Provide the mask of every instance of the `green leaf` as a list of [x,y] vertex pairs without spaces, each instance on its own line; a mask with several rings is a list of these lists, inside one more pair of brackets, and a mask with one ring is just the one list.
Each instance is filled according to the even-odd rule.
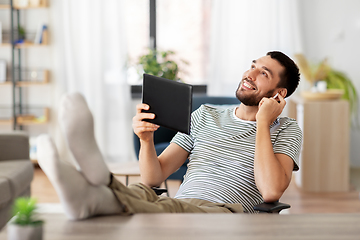
[[342,98],[347,100],[349,101],[350,109],[350,113],[357,127],[359,127],[359,119],[358,115],[359,111],[358,110],[359,106],[358,102],[359,100],[357,91],[351,80],[342,72],[333,69],[329,69],[327,73],[326,80],[329,89],[342,89],[344,90],[344,94]]
[[43,222],[40,220],[36,219],[36,210],[37,208],[36,203],[36,199],[27,197],[21,197],[16,199],[14,203],[13,208],[14,223],[20,225],[35,225],[40,224]]

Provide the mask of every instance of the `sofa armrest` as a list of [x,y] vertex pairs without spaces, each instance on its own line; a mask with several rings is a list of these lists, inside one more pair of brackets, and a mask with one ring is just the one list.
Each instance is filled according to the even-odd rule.
[[29,154],[29,138],[27,133],[20,131],[13,131],[15,132],[1,133],[0,136],[0,161],[26,159],[30,159]]

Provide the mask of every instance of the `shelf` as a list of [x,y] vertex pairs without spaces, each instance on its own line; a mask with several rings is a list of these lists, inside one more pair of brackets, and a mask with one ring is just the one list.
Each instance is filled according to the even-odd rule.
[[32,9],[47,8],[47,6],[43,4],[36,6],[28,6],[24,7],[14,6],[14,9],[19,10]]
[[[29,48],[36,47],[41,47],[49,45],[46,43],[36,44],[29,41],[30,42],[25,42],[20,44],[16,44],[15,47],[17,49]],[[9,44],[10,46],[12,45],[10,44]]]
[[[38,125],[45,124],[49,122],[50,109],[48,108],[43,108],[43,115],[39,116],[41,117],[36,117],[35,115],[29,114],[18,115],[17,118],[17,124],[22,125]],[[10,119],[0,119],[0,124],[2,125],[6,124],[10,124],[13,122],[13,118],[8,118]]]
[[0,119],[0,123],[1,125],[6,124],[7,125],[12,123],[12,119]]
[[44,124],[48,123],[49,119],[49,112],[50,112],[49,108],[44,108],[42,117],[37,117],[33,115],[28,114],[24,115],[18,115],[17,118],[17,123],[20,125],[35,125]]
[[[17,49],[29,48],[36,47],[41,47],[46,46],[49,44],[47,43],[36,44],[29,41],[27,41],[27,42],[19,44],[16,44],[15,47]],[[2,43],[1,42],[0,47],[10,47],[12,46],[11,43]]]
[[[25,80],[16,82],[16,86],[19,87],[27,87],[37,85],[47,85],[49,82],[49,70],[42,70],[38,72],[43,73],[43,78],[38,80]],[[12,82],[10,81],[4,81],[6,82],[1,82],[0,85],[5,86],[9,85],[8,86],[12,85]],[[38,71],[39,70],[33,70],[34,71]],[[32,70],[29,70],[29,71],[33,71]]]
[[0,86],[3,85],[9,85],[9,86],[13,83],[10,81],[4,81],[6,82],[2,82],[1,81]]
[[[15,48],[18,49],[28,48],[39,47],[47,46],[49,44],[48,39],[48,31],[47,29],[43,31],[42,39],[42,43],[40,44],[36,44],[26,39],[24,43],[21,43],[15,44]],[[0,47],[10,47],[13,45],[10,43],[2,43],[1,42]]]
[[[19,10],[32,9],[46,8],[48,7],[47,0],[42,0],[39,5],[35,6],[29,4],[28,6],[23,6],[25,7],[19,6],[15,6],[14,4],[13,9]],[[10,9],[11,7],[11,5],[9,4],[0,4],[0,9]]]
[[2,43],[1,42],[0,47],[11,47],[11,44],[9,43]]

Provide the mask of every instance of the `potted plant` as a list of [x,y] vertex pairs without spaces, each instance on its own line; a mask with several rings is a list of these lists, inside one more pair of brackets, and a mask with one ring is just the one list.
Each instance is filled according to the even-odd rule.
[[[138,68],[138,72],[141,78],[143,73],[161,77],[168,79],[177,81],[181,80],[178,75],[179,73],[179,64],[174,60],[175,52],[169,50],[167,51],[160,51],[152,49],[148,49],[148,53],[145,54],[139,57],[137,66]],[[181,60],[179,61],[185,64],[189,64],[185,61]]]
[[301,72],[305,78],[307,80],[311,83],[313,87],[320,81],[325,81],[326,83],[327,89],[339,89],[343,91],[342,98],[348,100],[350,105],[350,112],[355,119],[358,124],[358,94],[356,89],[352,82],[346,74],[333,68],[328,64],[327,59],[325,59],[318,64],[311,66],[305,57],[301,54],[295,55],[298,65]]
[[37,208],[36,203],[36,199],[28,197],[21,197],[16,199],[13,208],[13,217],[10,221],[8,225],[8,240],[42,240],[43,230],[43,221],[38,219],[36,210]]

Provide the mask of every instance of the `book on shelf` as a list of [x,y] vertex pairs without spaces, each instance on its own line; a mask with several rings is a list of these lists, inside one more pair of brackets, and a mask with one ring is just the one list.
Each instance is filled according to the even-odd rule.
[[41,44],[46,42],[44,38],[44,33],[47,29],[47,25],[43,24],[40,24],[37,29],[34,41],[34,44]]

